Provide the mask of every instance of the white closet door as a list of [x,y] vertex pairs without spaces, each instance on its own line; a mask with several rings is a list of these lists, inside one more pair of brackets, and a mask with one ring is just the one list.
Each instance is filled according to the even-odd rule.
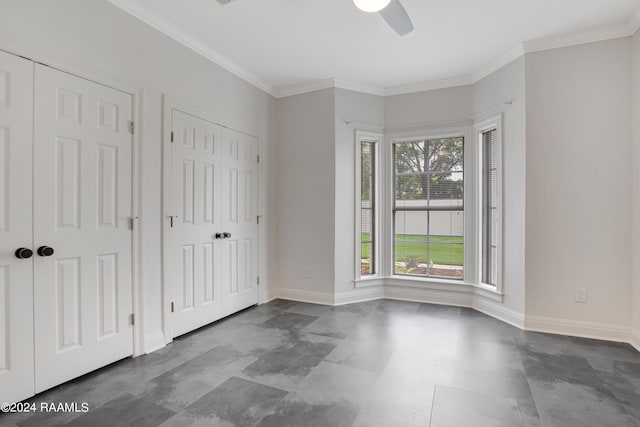
[[224,129],[223,136],[223,160],[222,195],[223,229],[232,235],[222,241],[223,287],[223,315],[228,315],[257,303],[257,273],[258,235],[257,222],[258,166],[257,162],[258,146],[257,139],[232,130]]
[[131,95],[36,64],[35,76],[34,193],[34,248],[51,247],[55,254],[34,255],[35,361],[36,393],[133,354],[132,328],[129,317],[132,312],[131,231],[129,227],[131,204],[132,136],[128,130],[132,116]]
[[171,265],[171,282],[173,290],[174,311],[173,335],[178,336],[221,318],[220,267],[219,263],[221,239],[215,238],[216,232],[222,232],[220,208],[221,140],[221,126],[173,109],[172,118],[173,141],[171,150],[172,162],[172,198],[173,226],[169,232],[169,258]]
[[0,402],[17,402],[34,394],[33,354],[33,257],[19,260],[14,252],[19,248],[33,249],[32,222],[32,162],[33,62],[0,51]]

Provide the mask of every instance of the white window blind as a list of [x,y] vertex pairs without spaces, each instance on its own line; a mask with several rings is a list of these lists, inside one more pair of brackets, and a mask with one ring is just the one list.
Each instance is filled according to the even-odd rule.
[[497,286],[498,276],[498,209],[497,202],[498,198],[497,187],[498,171],[497,148],[497,129],[492,129],[482,133],[482,282],[486,284]]
[[376,156],[375,141],[370,141],[362,140],[360,143],[360,229],[361,260],[360,271],[361,276],[371,275],[376,274],[377,266],[375,265],[377,236],[376,235],[376,171]]

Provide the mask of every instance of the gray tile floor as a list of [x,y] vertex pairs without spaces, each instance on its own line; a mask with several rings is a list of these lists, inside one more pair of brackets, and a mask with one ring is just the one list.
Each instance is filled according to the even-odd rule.
[[338,307],[330,307],[280,300],[255,307],[175,340],[173,344],[146,356],[124,360],[34,397],[31,402],[88,402],[90,409],[88,413],[52,413],[0,415],[1,426],[226,426],[322,427],[497,426],[640,426],[640,353],[625,344],[525,332],[470,309],[386,300],[380,300]]

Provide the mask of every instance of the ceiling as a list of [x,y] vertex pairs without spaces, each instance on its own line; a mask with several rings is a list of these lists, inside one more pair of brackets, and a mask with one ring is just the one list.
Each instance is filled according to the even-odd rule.
[[223,7],[217,0],[108,0],[114,4],[271,94],[280,96],[338,80],[364,92],[386,94],[410,92],[436,85],[443,86],[470,83],[523,53],[523,42],[538,40],[524,45],[532,50],[629,35],[640,23],[638,16],[639,0],[401,0],[414,23],[415,31],[401,38],[388,26],[379,14],[362,12],[349,0],[235,0]]

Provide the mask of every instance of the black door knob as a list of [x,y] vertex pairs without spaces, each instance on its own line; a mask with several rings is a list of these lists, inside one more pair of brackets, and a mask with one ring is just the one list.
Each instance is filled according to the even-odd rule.
[[224,234],[220,232],[219,232],[215,234],[215,238],[217,239],[221,239],[224,238]]
[[231,237],[231,233],[227,232],[224,233],[224,238],[229,238]]
[[50,247],[46,246],[42,246],[37,249],[37,254],[42,257],[46,257],[50,256],[54,254],[54,249]]
[[32,257],[34,252],[30,249],[26,248],[20,248],[15,251],[15,254],[16,258],[21,259],[27,259]]

